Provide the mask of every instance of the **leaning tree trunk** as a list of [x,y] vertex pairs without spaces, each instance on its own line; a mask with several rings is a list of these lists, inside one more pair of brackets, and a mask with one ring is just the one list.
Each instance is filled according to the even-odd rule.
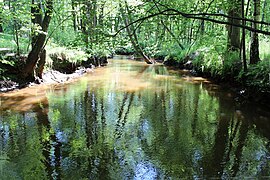
[[140,45],[139,45],[137,36],[134,29],[133,25],[129,25],[129,20],[131,16],[130,15],[130,11],[128,7],[127,1],[125,0],[125,6],[128,14],[127,15],[124,13],[124,9],[122,7],[120,3],[120,8],[122,15],[124,19],[124,21],[126,28],[128,36],[131,42],[133,47],[134,47],[135,51],[141,55],[146,63],[149,64],[153,64],[153,63],[150,59],[143,51]]
[[[259,46],[258,33],[256,32],[251,32],[251,39],[250,56],[250,64],[255,64],[260,61],[259,54]],[[260,21],[260,0],[253,0],[254,2],[254,20],[256,21]],[[253,22],[252,25],[254,29],[257,29],[258,27],[257,23]]]
[[28,55],[25,66],[23,67],[22,72],[22,77],[25,79],[29,80],[33,80],[34,78],[34,71],[38,61],[41,53],[44,49],[44,46],[46,38],[46,33],[47,33],[53,10],[53,0],[47,0],[46,2],[47,6],[47,10],[46,10],[44,18],[42,24],[42,29],[43,33],[41,33],[37,36],[36,41],[32,48],[32,49]]
[[[171,30],[171,29],[167,27],[166,23],[161,19],[160,20],[160,21],[164,28],[169,32],[172,37],[176,42],[181,49],[182,50],[184,50],[184,47],[179,40]],[[156,2],[154,2],[155,4],[156,9],[157,8],[160,13],[161,11],[159,7]]]

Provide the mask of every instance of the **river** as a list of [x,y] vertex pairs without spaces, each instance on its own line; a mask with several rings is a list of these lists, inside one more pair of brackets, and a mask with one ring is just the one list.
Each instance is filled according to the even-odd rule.
[[266,107],[250,102],[238,101],[231,92],[202,78],[189,77],[188,72],[168,69],[161,65],[148,65],[144,63],[125,59],[119,60],[109,60],[109,65],[68,83],[55,85],[40,85],[12,92],[0,94],[0,179],[126,179],[175,179],[184,178],[191,179],[208,178],[227,179],[231,177],[246,178],[270,178],[270,112]]

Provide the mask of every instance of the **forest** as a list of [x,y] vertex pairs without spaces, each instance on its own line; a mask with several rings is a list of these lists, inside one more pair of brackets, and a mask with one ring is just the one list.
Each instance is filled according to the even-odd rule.
[[[38,76],[41,80],[44,69],[65,69],[68,73],[73,72],[76,68],[69,67],[91,64],[96,66],[106,63],[106,58],[118,54],[134,55],[135,57],[144,59],[146,63],[152,64],[157,60],[164,62],[164,64],[189,69],[196,75],[203,75],[225,81],[231,81],[249,88],[265,92],[269,91],[270,75],[270,52],[269,9],[270,3],[266,0],[224,0],[220,1],[210,0],[205,1],[197,0],[186,1],[170,0],[153,0],[149,1],[131,0],[101,1],[93,0],[65,0],[61,1],[51,0],[2,0],[0,15],[0,48],[1,59],[0,64],[1,80],[11,80],[20,83],[35,81]],[[57,59],[62,61],[57,63]]]
[[0,0],[0,171],[0,179],[34,179],[177,179],[269,179],[270,171],[270,113],[269,109],[270,87],[270,0]]

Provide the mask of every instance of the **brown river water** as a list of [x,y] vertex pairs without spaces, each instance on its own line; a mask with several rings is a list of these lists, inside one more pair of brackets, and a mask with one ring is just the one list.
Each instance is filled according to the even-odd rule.
[[144,63],[125,59],[119,60],[110,60],[107,67],[97,69],[78,79],[63,84],[39,85],[7,93],[0,94],[0,179],[137,179],[204,179],[213,178],[217,179],[240,178],[270,178],[270,111],[265,107],[252,102],[239,102],[235,100],[233,93],[202,78],[189,76],[187,72],[171,70],[161,65],[148,65]]

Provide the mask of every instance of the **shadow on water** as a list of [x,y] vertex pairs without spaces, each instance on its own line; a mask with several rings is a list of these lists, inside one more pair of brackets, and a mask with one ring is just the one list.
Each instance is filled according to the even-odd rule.
[[270,170],[270,115],[269,110],[257,104],[250,102],[240,104],[234,101],[230,92],[223,91],[221,88],[202,78],[189,77],[188,72],[179,72],[167,69],[162,65],[153,66],[138,62],[113,60],[107,67],[99,69],[75,82],[56,87],[34,87],[29,89],[7,94],[1,94],[0,123],[0,171],[1,179],[171,179],[186,178],[191,179],[206,178],[222,179],[235,178],[269,178]]

